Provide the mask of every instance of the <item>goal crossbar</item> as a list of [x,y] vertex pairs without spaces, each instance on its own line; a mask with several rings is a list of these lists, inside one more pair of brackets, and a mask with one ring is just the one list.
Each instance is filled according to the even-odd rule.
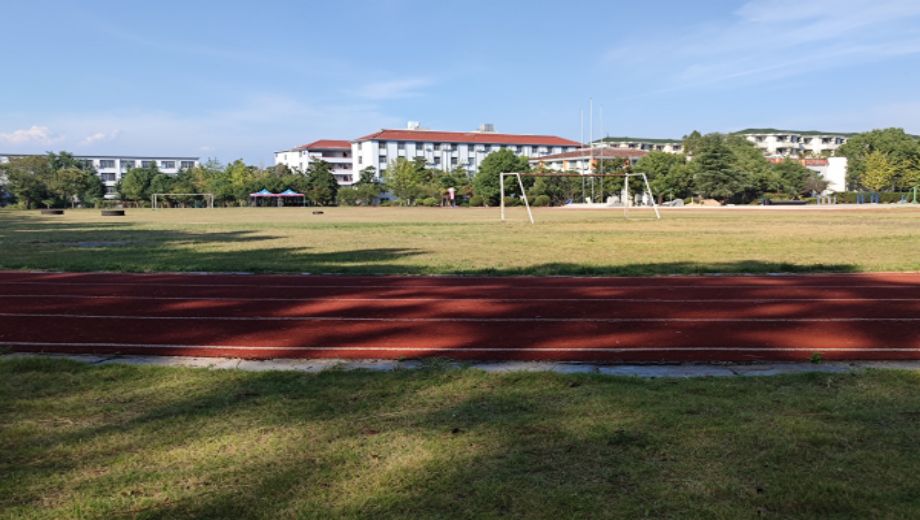
[[213,209],[214,205],[214,195],[211,193],[155,193],[151,195],[152,205],[152,209],[158,209],[159,207],[158,203],[160,199],[171,197],[187,197],[198,196],[203,197],[207,204],[207,209]]
[[[644,187],[654,210],[657,220],[661,219],[660,212],[652,191],[646,174],[641,172],[633,173],[618,173],[606,174],[588,173],[584,174],[574,173],[550,173],[511,172],[500,174],[500,204],[501,220],[506,221],[505,200],[505,178],[511,176],[515,177],[522,194],[522,199],[525,205],[530,223],[535,224],[533,215],[521,177],[535,177],[592,178],[619,178],[626,179],[626,185],[628,188],[628,180],[633,177],[640,177],[643,181]],[[628,204],[624,199],[624,215],[628,215]]]

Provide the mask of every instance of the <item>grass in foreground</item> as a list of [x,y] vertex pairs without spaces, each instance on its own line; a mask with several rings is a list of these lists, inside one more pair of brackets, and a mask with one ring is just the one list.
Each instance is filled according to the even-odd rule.
[[93,271],[218,271],[423,274],[687,274],[713,272],[807,272],[920,271],[920,208],[891,208],[847,210],[666,210],[663,221],[652,220],[650,211],[633,211],[634,220],[625,220],[618,210],[581,211],[561,209],[537,209],[538,225],[529,225],[521,208],[511,210],[513,222],[499,223],[497,209],[358,208],[324,208],[324,215],[312,215],[309,208],[250,208],[202,210],[130,210],[124,219],[102,218],[97,210],[68,210],[64,217],[40,217],[36,212],[0,211],[0,268]]
[[920,426],[920,375],[886,370],[842,375],[820,374],[744,379],[645,380],[543,373],[486,374],[479,371],[427,369],[394,373],[329,372],[317,375],[120,366],[93,367],[57,360],[0,360],[0,518],[339,518],[474,518],[669,517],[712,518],[915,517],[920,509],[918,430]]

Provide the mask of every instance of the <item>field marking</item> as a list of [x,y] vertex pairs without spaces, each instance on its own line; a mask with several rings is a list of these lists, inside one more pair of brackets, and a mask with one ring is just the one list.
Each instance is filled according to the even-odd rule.
[[615,352],[619,353],[640,352],[698,352],[717,351],[740,352],[773,352],[777,351],[796,352],[920,352],[920,347],[695,347],[531,347],[347,347],[321,347],[213,345],[149,344],[127,343],[43,342],[0,341],[0,346],[12,347],[16,346],[31,347],[91,347],[114,348],[167,349],[198,350],[270,351],[346,351],[425,352],[572,352]]
[[393,297],[371,298],[335,297],[315,297],[293,298],[262,297],[180,296],[98,295],[61,294],[0,294],[0,298],[57,298],[80,299],[107,299],[181,301],[297,302],[351,301],[358,302],[392,301],[425,302],[443,301],[448,302],[458,301],[509,302],[595,302],[702,303],[733,303],[737,302],[756,303],[821,302],[920,302],[920,298],[741,298],[693,299],[631,298],[510,298],[448,297]]
[[863,289],[907,289],[916,290],[920,289],[920,283],[907,282],[908,286],[888,284],[855,285],[837,284],[794,285],[776,284],[735,284],[713,285],[674,284],[664,285],[586,285],[570,286],[548,285],[521,285],[492,283],[488,284],[450,285],[406,285],[402,286],[365,284],[322,284],[314,285],[266,284],[202,283],[146,282],[89,282],[47,281],[0,281],[0,285],[112,286],[149,287],[222,287],[293,289],[385,289],[402,290],[425,289],[480,289],[549,290],[604,289],[695,289],[757,289],[769,288],[846,289],[852,290]]
[[920,322],[920,317],[893,317],[799,318],[790,317],[782,318],[546,318],[542,317],[498,318],[453,317],[433,318],[392,318],[329,316],[166,316],[97,315],[56,313],[8,313],[0,312],[0,318],[49,318],[82,319],[143,320],[166,321],[170,320],[193,321],[286,321],[349,322],[396,322],[400,323],[427,322],[472,322],[476,323],[533,322],[624,323],[710,322],[840,322]]

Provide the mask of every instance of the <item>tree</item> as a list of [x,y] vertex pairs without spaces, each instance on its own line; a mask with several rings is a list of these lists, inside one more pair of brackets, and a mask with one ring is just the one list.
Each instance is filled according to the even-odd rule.
[[423,173],[424,169],[423,164],[416,161],[411,162],[401,157],[389,165],[386,170],[385,177],[387,180],[387,185],[393,193],[400,201],[404,205],[412,205],[423,193],[424,178]]
[[889,128],[875,130],[851,136],[848,141],[837,149],[837,155],[847,157],[847,183],[850,188],[855,188],[861,184],[865,186],[865,182],[861,182],[861,177],[867,173],[867,162],[870,155],[875,152],[885,155],[889,162],[895,169],[895,174],[892,178],[890,185],[895,189],[900,188],[904,189],[912,187],[920,177],[920,140],[908,134],[899,128]]
[[790,197],[798,197],[807,191],[806,186],[806,181],[809,177],[811,171],[796,160],[784,160],[773,165],[773,169],[778,183],[777,190]]
[[18,201],[20,206],[26,209],[31,209],[46,201],[54,202],[54,196],[49,187],[53,172],[47,157],[28,156],[10,159],[9,163],[2,165],[7,179],[7,189]]
[[719,134],[709,134],[703,137],[694,158],[698,168],[695,174],[694,181],[695,188],[702,196],[712,198],[722,203],[729,201],[745,191],[750,185],[749,179],[737,167],[735,163],[735,157],[726,144],[723,136]]
[[474,193],[484,201],[486,205],[497,205],[500,194],[500,182],[499,177],[501,173],[528,172],[530,168],[526,157],[518,157],[511,150],[504,149],[491,153],[484,158],[472,182]]
[[67,166],[53,172],[49,187],[51,191],[61,199],[70,203],[73,208],[78,200],[82,203],[90,202],[104,194],[104,186],[97,175],[89,171],[82,170],[73,166]]
[[118,183],[117,190],[123,199],[136,202],[149,200],[152,194],[151,185],[153,178],[160,174],[156,166],[151,166],[144,168],[133,168],[126,173]]
[[880,191],[892,184],[896,171],[895,167],[884,153],[880,151],[873,151],[865,158],[865,169],[861,177],[861,184],[866,188],[873,191]]
[[307,173],[305,189],[305,193],[310,200],[315,204],[321,206],[334,205],[336,201],[338,188],[338,184],[331,170],[330,164],[321,160],[310,162]]
[[804,188],[806,193],[815,193],[819,194],[825,191],[828,187],[830,183],[818,172],[809,169],[804,182]]
[[703,137],[699,131],[694,130],[688,135],[683,137],[682,144],[684,152],[689,156],[693,156],[698,152],[702,142]]
[[675,154],[657,151],[653,151],[638,161],[635,167],[636,171],[646,173],[653,192],[661,199],[665,197],[672,198],[683,198],[691,195],[690,188],[692,181],[692,175],[688,175],[687,161],[685,156],[681,154]]
[[357,184],[379,184],[380,180],[377,176],[377,169],[373,166],[368,166],[359,171],[359,179]]

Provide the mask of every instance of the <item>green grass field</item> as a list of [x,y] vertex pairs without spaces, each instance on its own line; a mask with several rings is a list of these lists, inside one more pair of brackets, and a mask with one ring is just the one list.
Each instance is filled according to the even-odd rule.
[[629,221],[618,210],[537,209],[538,224],[531,227],[520,207],[511,211],[512,222],[499,223],[497,209],[326,208],[323,215],[312,215],[310,208],[264,208],[156,211],[130,208],[126,218],[103,218],[97,210],[68,210],[64,217],[42,217],[36,212],[0,211],[0,268],[94,271],[218,271],[433,274],[654,274],[723,272],[920,271],[920,208],[888,207],[876,209],[844,210],[733,209],[665,211],[663,221],[654,221],[649,210],[634,210]]
[[920,511],[918,430],[920,426],[920,374],[895,371],[727,379],[653,380],[544,373],[487,374],[478,370],[430,368],[382,373],[332,371],[314,375],[127,366],[91,366],[56,360],[0,359],[0,519],[113,518],[589,518],[912,518]]

